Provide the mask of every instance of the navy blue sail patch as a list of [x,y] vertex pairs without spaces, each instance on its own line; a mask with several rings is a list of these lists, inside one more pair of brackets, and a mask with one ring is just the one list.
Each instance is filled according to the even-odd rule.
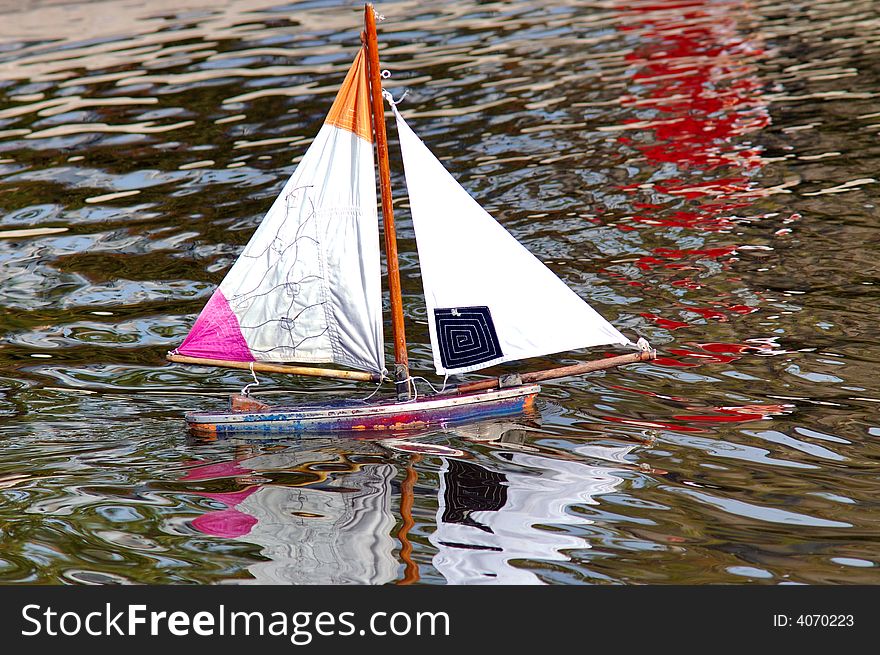
[[444,369],[456,369],[475,365],[502,357],[502,353],[489,308],[485,306],[476,307],[440,308],[433,309],[440,357]]

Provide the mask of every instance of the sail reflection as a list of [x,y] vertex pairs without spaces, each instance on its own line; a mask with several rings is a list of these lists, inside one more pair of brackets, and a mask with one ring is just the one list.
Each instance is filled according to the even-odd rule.
[[[514,563],[519,560],[570,561],[565,550],[590,548],[587,540],[557,528],[592,524],[591,518],[571,512],[572,505],[597,505],[595,497],[615,490],[624,481],[617,471],[630,467],[625,458],[637,445],[617,446],[591,445],[577,448],[567,453],[542,450],[528,444],[529,430],[512,424],[496,425],[495,439],[490,433],[492,427],[484,424],[460,436],[484,442],[495,450],[497,464],[445,458],[441,467],[435,530],[428,540],[438,549],[432,563],[450,584],[541,584],[542,580],[535,573]],[[607,460],[611,465],[587,463],[584,458]]]
[[[568,551],[588,549],[591,545],[578,529],[595,521],[574,508],[598,504],[597,496],[615,491],[623,481],[622,471],[636,468],[626,457],[639,445],[585,444],[555,448],[541,443],[540,439],[557,438],[524,421],[479,423],[460,427],[451,432],[377,440],[312,439],[286,445],[239,444],[233,458],[191,466],[182,479],[205,486],[193,493],[211,501],[213,508],[190,522],[202,534],[258,545],[263,559],[246,567],[252,578],[243,582],[262,584],[409,584],[422,580],[422,568],[430,562],[448,584],[541,584],[544,580],[530,570],[528,562],[570,562]],[[437,442],[451,439],[466,447],[460,449]],[[439,473],[439,485],[431,487],[432,473]]]
[[[391,482],[397,472],[392,464],[379,462],[355,463],[335,449],[296,450],[251,455],[218,465],[213,464],[190,470],[185,478],[192,481],[230,475],[248,486],[240,492],[198,494],[227,506],[198,517],[192,523],[193,527],[206,534],[257,544],[266,560],[247,566],[254,579],[244,582],[256,584],[382,584],[396,579],[399,565],[393,554],[396,544],[391,535],[395,522],[391,507]],[[278,478],[279,483],[258,483],[269,478]]]

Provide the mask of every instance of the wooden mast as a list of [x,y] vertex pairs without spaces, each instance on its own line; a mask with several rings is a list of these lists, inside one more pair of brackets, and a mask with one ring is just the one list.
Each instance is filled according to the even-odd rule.
[[379,60],[374,5],[367,3],[365,7],[365,24],[364,41],[367,51],[368,65],[371,95],[371,116],[376,141],[387,266],[387,275],[390,299],[395,358],[394,377],[398,400],[410,400],[410,393],[408,359],[403,313],[396,233],[393,214],[390,173]]

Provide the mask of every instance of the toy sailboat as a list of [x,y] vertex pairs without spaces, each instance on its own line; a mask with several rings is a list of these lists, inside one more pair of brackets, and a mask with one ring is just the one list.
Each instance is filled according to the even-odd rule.
[[[317,136],[245,248],[202,311],[183,343],[167,357],[174,362],[378,382],[389,377],[385,366],[378,220],[373,149],[377,152],[395,358],[393,380],[397,391],[393,399],[271,407],[242,393],[234,395],[227,411],[189,413],[185,420],[198,432],[266,432],[403,430],[519,413],[532,406],[539,389],[537,382],[655,358],[655,352],[642,342],[638,352],[556,369],[491,378],[444,389],[432,395],[417,395],[409,369],[402,305],[374,9],[366,5],[363,44]],[[518,242],[459,185],[410,128],[386,92],[396,119],[418,249],[435,370],[440,375],[464,374],[498,364],[598,345],[634,346]],[[332,364],[342,368],[315,368],[313,364]]]

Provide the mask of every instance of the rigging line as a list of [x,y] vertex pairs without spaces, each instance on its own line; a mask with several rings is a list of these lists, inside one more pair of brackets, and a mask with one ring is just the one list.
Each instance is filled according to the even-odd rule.
[[259,386],[260,383],[255,373],[254,368],[254,362],[252,361],[249,365],[249,369],[254,381],[244,386],[241,391],[241,395],[245,396],[249,395],[249,391],[250,387],[255,386]]
[[410,376],[405,380],[410,386],[413,392],[413,398],[406,402],[415,402],[418,398],[418,390],[415,381],[420,380],[427,384],[434,394],[442,394],[445,390],[447,385],[449,374],[447,373],[444,377],[443,385],[439,391],[429,380],[421,376]]
[[[398,100],[395,101],[391,93],[383,88],[382,93],[382,97],[396,110],[398,104],[401,103],[408,93],[410,89],[405,89],[403,93]],[[384,74],[389,71],[383,71],[383,78]],[[387,76],[390,77],[390,74]]]
[[380,380],[373,392],[365,398],[363,400],[364,402],[368,401],[375,396],[378,392],[382,385],[384,380]]
[[410,378],[414,383],[417,380],[421,380],[430,387],[435,394],[440,393],[444,390],[446,386],[446,382],[448,378],[448,373],[444,378],[444,383],[442,388],[438,391],[430,381],[425,378],[421,376],[414,376]]
[[630,342],[629,347],[634,347],[640,351],[645,352],[653,350],[653,349],[648,340],[643,337],[639,337],[635,343]]

